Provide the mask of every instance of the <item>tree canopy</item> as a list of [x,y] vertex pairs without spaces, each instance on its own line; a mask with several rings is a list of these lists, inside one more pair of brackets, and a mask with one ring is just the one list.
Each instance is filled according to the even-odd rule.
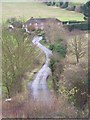
[[84,18],[85,20],[89,20],[90,22],[90,1],[89,1],[83,5],[83,10]]

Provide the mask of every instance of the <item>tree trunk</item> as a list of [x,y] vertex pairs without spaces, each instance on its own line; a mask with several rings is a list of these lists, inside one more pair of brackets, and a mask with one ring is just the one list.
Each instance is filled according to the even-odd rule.
[[79,58],[77,54],[76,57],[77,63],[79,63]]
[[6,86],[8,94],[8,98],[11,98],[10,91],[8,86]]

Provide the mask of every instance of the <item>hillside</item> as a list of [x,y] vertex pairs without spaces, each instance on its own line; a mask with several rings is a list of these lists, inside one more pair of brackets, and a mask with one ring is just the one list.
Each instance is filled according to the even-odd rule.
[[12,2],[12,3],[10,2],[8,3],[2,3],[2,19],[4,20],[11,17],[22,17],[26,20],[30,18],[31,17],[42,17],[40,18],[47,17],[55,17],[59,19],[60,20],[64,20],[62,21],[69,20],[83,20],[83,15],[80,13],[73,12],[62,9],[56,7],[50,6],[49,8],[46,4],[42,3],[37,2],[39,3],[33,2],[21,2],[23,3],[19,2],[14,2],[16,3]]
[[[44,3],[40,2],[26,2],[30,0],[26,0],[22,2],[17,2],[14,0],[12,2],[8,1],[2,3],[2,40],[2,52],[3,50],[2,59],[2,83],[3,81],[2,90],[2,114],[3,118],[35,118],[33,119],[40,118],[42,119],[49,118],[59,119],[64,118],[68,119],[79,118],[84,118],[89,116],[88,101],[88,79],[88,31],[79,29],[73,27],[73,29],[67,29],[69,28],[66,21],[71,20],[76,20],[80,21],[83,20],[83,14],[73,11],[69,11],[64,8],[53,6],[49,6]],[[41,18],[58,18],[59,20],[64,21],[65,25],[60,22],[56,19],[40,19]],[[86,1],[82,0],[82,3],[68,3],[71,4],[81,4]],[[26,21],[32,17],[34,17],[27,23]],[[33,19],[37,17],[38,19]]]

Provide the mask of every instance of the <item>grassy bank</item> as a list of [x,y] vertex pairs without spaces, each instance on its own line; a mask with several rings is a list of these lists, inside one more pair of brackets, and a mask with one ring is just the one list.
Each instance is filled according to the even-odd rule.
[[25,18],[25,20],[29,19],[31,17],[42,17],[40,18],[47,17],[55,17],[59,19],[64,21],[67,20],[83,20],[83,15],[80,13],[73,12],[65,10],[55,7],[51,6],[49,7],[45,4],[44,3],[28,2],[19,2],[13,3],[15,2],[10,2],[8,3],[3,3],[2,6],[2,16],[3,20],[4,20],[11,17],[20,17],[20,16],[24,18]]

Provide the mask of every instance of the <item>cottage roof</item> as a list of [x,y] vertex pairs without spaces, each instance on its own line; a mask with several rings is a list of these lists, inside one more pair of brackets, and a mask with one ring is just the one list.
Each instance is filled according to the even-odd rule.
[[38,24],[42,22],[46,22],[50,20],[56,20],[58,22],[62,22],[56,18],[31,18],[27,21],[26,21],[25,25],[26,24],[32,23],[30,24],[38,23]]

